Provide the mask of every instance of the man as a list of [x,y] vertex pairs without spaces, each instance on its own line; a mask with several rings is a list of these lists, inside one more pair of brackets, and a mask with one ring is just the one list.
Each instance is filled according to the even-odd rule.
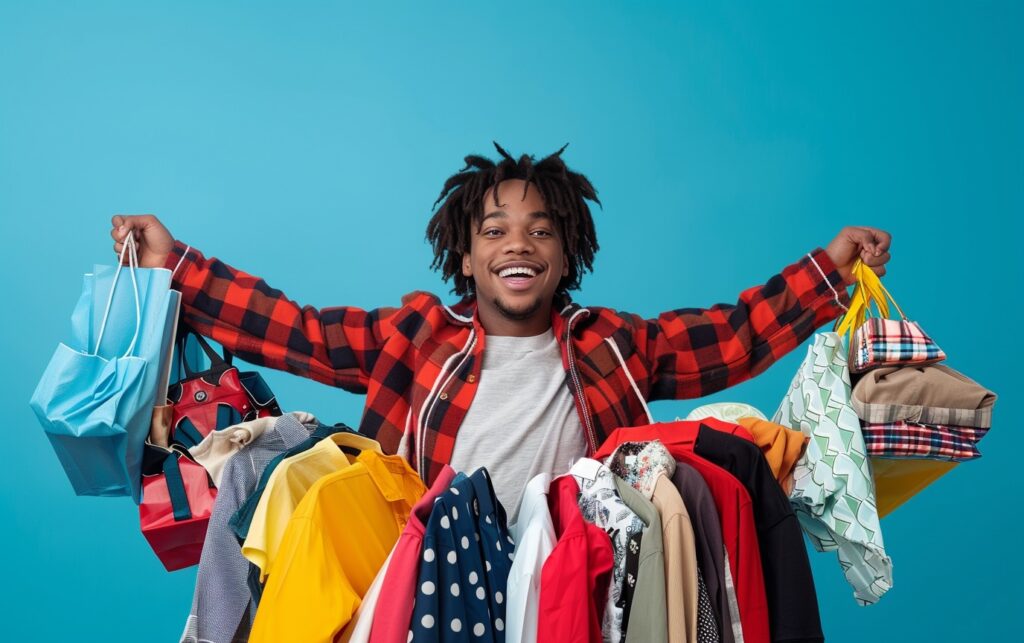
[[890,235],[874,228],[845,227],[825,250],[815,249],[761,286],[743,291],[736,305],[668,311],[655,319],[572,303],[567,292],[579,288],[582,272],[591,270],[598,243],[587,201],[600,202],[588,179],[566,167],[559,151],[538,161],[526,154],[515,160],[498,145],[498,162],[471,154],[464,168],[446,181],[427,229],[436,267],[464,299],[450,308],[430,293],[414,292],[403,298],[401,307],[365,310],[349,307],[319,309],[299,306],[260,280],[177,241],[153,215],[114,216],[112,234],[117,252],[130,232],[137,236],[141,266],[173,269],[173,286],[181,291],[184,321],[247,361],[285,370],[368,396],[359,431],[378,440],[385,451],[403,455],[430,482],[445,463],[466,472],[485,465],[492,474],[499,499],[513,513],[525,483],[537,473],[563,474],[571,460],[594,452],[612,429],[651,422],[647,401],[705,396],[756,375],[844,310],[853,262],[859,258],[882,276],[889,256]]

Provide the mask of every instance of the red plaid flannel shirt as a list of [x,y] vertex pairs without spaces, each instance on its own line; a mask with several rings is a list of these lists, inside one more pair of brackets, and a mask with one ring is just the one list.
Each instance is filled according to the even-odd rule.
[[[367,396],[359,431],[377,440],[386,452],[404,455],[426,481],[432,481],[450,457],[458,431],[479,383],[485,337],[471,297],[447,307],[434,295],[418,291],[403,297],[401,307],[367,310],[351,307],[315,308],[296,304],[263,281],[178,242],[165,265],[174,271],[173,285],[182,292],[182,317],[199,332],[219,342],[244,361],[284,370]],[[842,278],[826,253],[818,248],[763,284],[744,291],[735,305],[718,304],[708,309],[678,309],[650,319],[605,308],[579,306],[567,299],[556,304],[552,316],[553,331],[560,344],[567,378],[592,454],[614,428],[651,423],[646,400],[699,398],[747,380],[802,343],[816,328],[838,316],[848,300]]]

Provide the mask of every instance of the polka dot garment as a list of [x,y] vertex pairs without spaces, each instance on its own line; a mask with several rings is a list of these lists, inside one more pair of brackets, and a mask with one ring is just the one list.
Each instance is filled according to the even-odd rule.
[[697,634],[697,643],[720,643],[720,638],[717,623],[712,607],[709,595],[700,569],[698,569],[698,611]]
[[467,477],[459,473],[448,491],[436,500],[426,527],[409,640],[417,642],[472,642],[504,643],[505,598],[514,549],[507,527],[505,512],[495,497],[489,476],[484,468]]

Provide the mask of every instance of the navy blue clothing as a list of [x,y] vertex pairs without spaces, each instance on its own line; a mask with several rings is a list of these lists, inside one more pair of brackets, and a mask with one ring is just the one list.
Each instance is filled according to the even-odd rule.
[[495,496],[489,475],[483,467],[468,477],[458,475],[449,490],[436,499],[425,529],[411,628],[412,642],[504,643],[507,581],[514,553],[514,545],[508,531],[505,512]]

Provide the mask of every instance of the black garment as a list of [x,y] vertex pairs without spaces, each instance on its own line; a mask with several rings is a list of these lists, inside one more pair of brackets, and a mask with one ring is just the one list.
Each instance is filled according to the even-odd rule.
[[759,448],[747,440],[701,425],[694,447],[695,454],[723,468],[740,481],[751,496],[768,604],[771,638],[773,642],[800,643],[818,643],[824,641],[813,578],[799,523],[786,497]]

